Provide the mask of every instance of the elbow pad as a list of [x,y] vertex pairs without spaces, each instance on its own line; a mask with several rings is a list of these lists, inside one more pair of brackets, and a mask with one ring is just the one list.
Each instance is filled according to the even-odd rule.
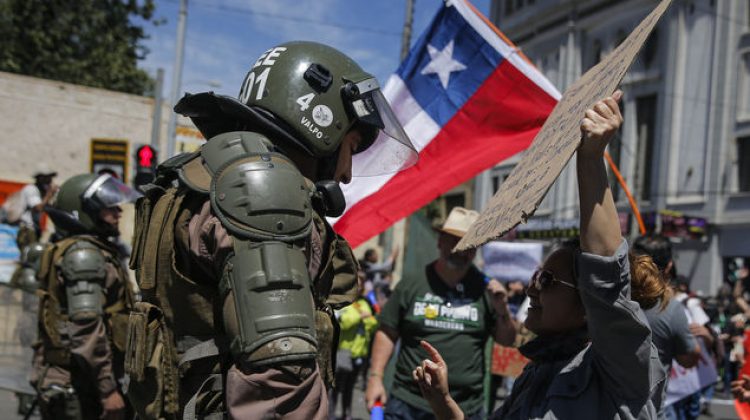
[[222,284],[225,298],[223,313],[225,327],[230,339],[230,347],[235,357],[257,365],[294,360],[313,359],[317,353],[317,343],[315,335],[314,303],[310,288],[310,282],[304,255],[300,249],[282,242],[252,243],[235,239],[235,254],[228,259]]
[[233,238],[235,252],[225,262],[221,284],[224,326],[230,340],[230,347],[234,357],[256,365],[293,360],[314,359],[316,352],[314,303],[306,259],[301,247],[312,231],[312,187],[289,158],[273,151],[270,142],[260,134],[249,132],[230,132],[213,137],[200,151],[205,167],[211,175],[210,198],[213,211]]
[[67,314],[72,321],[83,321],[95,318],[103,314],[103,304],[102,285],[106,277],[106,260],[102,253],[93,245],[87,242],[82,241],[72,246],[66,253],[61,262],[62,273],[65,281],[67,304]]

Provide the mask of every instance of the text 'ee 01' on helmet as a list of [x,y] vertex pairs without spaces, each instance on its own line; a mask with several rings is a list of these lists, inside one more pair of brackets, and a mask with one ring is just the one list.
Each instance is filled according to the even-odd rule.
[[99,217],[99,212],[103,209],[115,207],[127,203],[133,202],[139,198],[141,194],[124,184],[119,180],[108,174],[101,175],[91,174],[80,174],[72,177],[64,182],[61,186],[52,205],[45,209],[57,228],[72,234],[87,233],[93,233],[100,230]]
[[247,106],[265,110],[283,122],[315,157],[327,157],[337,151],[346,133],[355,126],[363,136],[357,153],[368,149],[376,140],[389,142],[388,156],[381,156],[378,168],[371,168],[373,173],[355,173],[360,176],[372,175],[393,172],[416,162],[417,153],[385,98],[375,77],[363,70],[356,62],[334,48],[318,43],[297,41],[283,44],[268,50],[257,59],[245,78],[238,99]]
[[[268,50],[255,60],[242,85],[237,99],[208,92],[194,95],[186,94],[175,107],[175,111],[191,118],[207,139],[224,132],[247,129],[260,130],[273,141],[290,142],[314,158],[334,158],[347,132],[355,126],[363,136],[353,161],[353,176],[369,176],[390,173],[414,165],[418,154],[385,98],[376,79],[346,55],[333,48],[315,42],[297,41],[283,44]],[[369,147],[382,142],[384,147]]]

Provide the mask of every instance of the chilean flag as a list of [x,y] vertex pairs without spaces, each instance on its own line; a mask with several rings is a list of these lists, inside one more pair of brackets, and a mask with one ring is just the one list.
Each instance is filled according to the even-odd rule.
[[[355,177],[350,184],[342,186],[347,202],[347,210],[334,224],[334,228],[355,247],[423,206],[445,192],[528,147],[559,99],[561,94],[523,55],[466,0],[448,0],[443,6],[394,75],[390,77],[383,92],[420,155],[417,164],[394,174],[366,177]],[[357,165],[368,164],[356,154],[353,160],[353,172],[360,172]],[[376,143],[373,148],[384,143]]]

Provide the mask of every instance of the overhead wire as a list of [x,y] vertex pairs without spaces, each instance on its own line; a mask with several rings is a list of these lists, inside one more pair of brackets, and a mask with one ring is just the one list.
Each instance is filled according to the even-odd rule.
[[[341,29],[364,32],[388,36],[399,37],[403,35],[399,32],[354,25],[349,25],[314,19],[256,11],[250,9],[203,2],[199,1],[192,1],[192,4],[195,4],[202,8],[215,10],[230,13],[235,13],[256,16],[299,23],[331,27]],[[175,4],[179,0],[164,0]]]

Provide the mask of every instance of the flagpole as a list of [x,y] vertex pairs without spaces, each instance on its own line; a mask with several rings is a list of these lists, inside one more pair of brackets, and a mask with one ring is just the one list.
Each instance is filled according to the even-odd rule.
[[640,235],[644,235],[646,231],[644,223],[637,205],[631,193],[619,171],[616,165],[608,152],[604,152],[604,156],[623,190],[624,191],[632,209],[639,226]]

